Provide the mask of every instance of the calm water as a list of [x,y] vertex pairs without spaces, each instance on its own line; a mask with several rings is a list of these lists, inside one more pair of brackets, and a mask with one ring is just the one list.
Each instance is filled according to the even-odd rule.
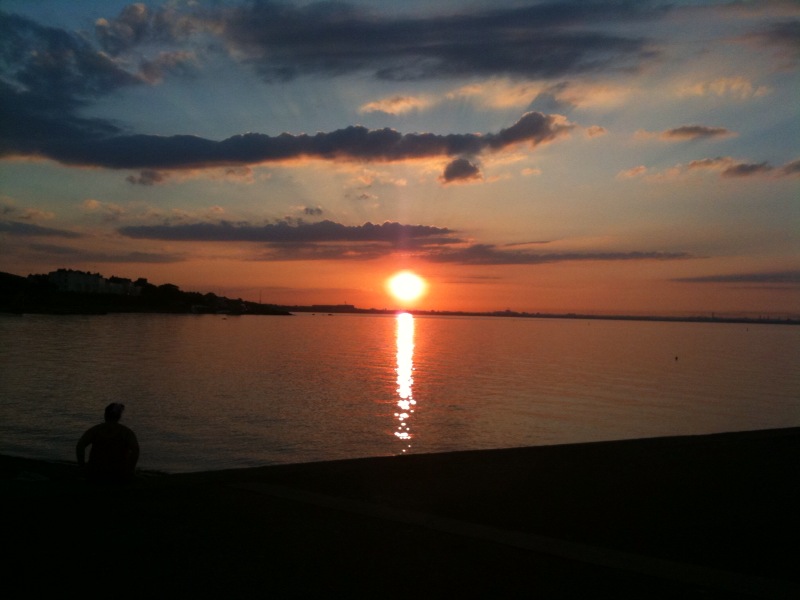
[[238,317],[171,315],[0,316],[0,453],[59,460],[73,460],[74,444],[85,428],[101,420],[104,405],[119,400],[128,406],[123,421],[135,430],[142,446],[141,467],[176,472],[381,455],[522,446],[797,426],[800,422],[800,327],[785,326],[494,318],[297,315],[293,317]]

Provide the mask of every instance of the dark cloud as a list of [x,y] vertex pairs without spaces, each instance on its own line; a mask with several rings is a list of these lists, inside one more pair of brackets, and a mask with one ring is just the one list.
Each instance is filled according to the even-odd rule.
[[100,252],[91,250],[46,244],[32,244],[28,247],[33,251],[48,256],[56,256],[73,262],[130,263],[164,264],[184,261],[185,257],[180,254],[140,252],[136,251],[120,253],[114,253]]
[[542,78],[563,76],[569,74],[637,67],[652,55],[647,42],[639,38],[596,31],[598,23],[612,21],[616,23],[662,14],[631,2],[549,2],[526,6],[413,18],[394,18],[365,13],[364,9],[341,3],[324,2],[300,6],[268,1],[260,1],[219,13],[217,27],[227,42],[239,55],[246,56],[266,80],[284,80],[311,74],[335,75],[357,71],[366,71],[379,78],[391,80],[409,80],[455,76],[509,75]]
[[800,58],[800,20],[796,19],[783,20],[785,21],[774,22],[765,28],[755,32],[747,37],[761,44],[772,46],[784,51],[795,59]]
[[768,173],[774,170],[768,163],[764,162],[762,163],[738,163],[727,168],[722,171],[722,177],[746,177]]
[[72,258],[81,252],[81,250],[71,247],[63,246],[52,244],[45,244],[35,243],[27,245],[29,249],[36,253],[43,254],[51,256],[66,257]]
[[140,44],[154,42],[168,42],[184,40],[193,33],[208,31],[213,20],[208,19],[209,13],[202,11],[182,12],[172,7],[151,8],[141,2],[125,6],[116,18],[108,19],[99,19],[95,24],[95,35],[102,49],[113,56],[130,50]]
[[29,223],[25,223],[14,221],[0,221],[0,234],[31,237],[49,237],[78,238],[83,237],[81,234],[69,231],[44,227]]
[[800,175],[800,159],[793,161],[786,164],[781,168],[782,174],[789,176],[796,175]]
[[191,51],[162,51],[154,58],[140,61],[137,73],[125,69],[127,62],[114,57],[141,44],[182,40],[196,32],[221,37],[265,72],[287,77],[303,73],[337,74],[367,67],[380,77],[397,78],[474,74],[554,75],[621,66],[642,59],[643,41],[591,32],[588,23],[641,17],[640,10],[619,3],[560,3],[448,16],[404,19],[364,15],[364,11],[345,4],[327,3],[298,6],[268,2],[252,2],[243,7],[204,9],[181,13],[173,9],[151,9],[140,3],[125,8],[116,19],[97,21],[95,45],[88,36],[38,24],[25,18],[0,11],[0,155],[47,158],[69,165],[139,170],[127,180],[148,186],[163,181],[160,171],[225,165],[237,166],[307,157],[334,160],[394,161],[431,157],[470,157],[523,142],[536,145],[566,134],[573,126],[538,112],[527,113],[514,125],[497,133],[440,135],[427,133],[403,134],[391,129],[370,130],[356,125],[325,133],[270,136],[252,133],[217,141],[191,136],[126,135],[116,122],[82,116],[80,111],[95,101],[122,88],[160,80],[168,72],[184,69],[195,57]]
[[186,261],[186,257],[178,254],[170,253],[157,253],[133,251],[132,252],[116,254],[110,253],[93,253],[82,258],[83,261],[99,262],[122,263],[137,263],[162,264]]
[[232,242],[253,242],[265,244],[265,248],[251,260],[370,260],[390,255],[399,251],[412,252],[417,259],[440,263],[450,263],[466,265],[533,265],[561,262],[604,261],[676,260],[694,258],[690,254],[679,252],[582,252],[546,253],[515,249],[516,245],[499,246],[484,244],[462,246],[464,241],[456,237],[454,230],[424,225],[405,225],[394,222],[348,226],[326,220],[318,223],[284,222],[260,226],[230,223],[205,223],[147,226],[128,226],[118,230],[123,235],[135,238],[175,241]]
[[306,261],[331,260],[364,261],[377,259],[391,255],[397,251],[395,247],[377,243],[340,244],[305,243],[306,244],[278,245],[273,245],[254,256],[250,260],[263,261]]
[[[123,132],[118,125],[107,120],[82,117],[79,112],[96,101],[125,87],[141,85],[146,81],[157,81],[167,72],[181,69],[193,58],[190,52],[163,52],[154,59],[142,62],[140,72],[133,74],[111,56],[94,45],[86,36],[57,28],[44,26],[25,18],[0,11],[0,152],[0,156],[28,156],[50,158],[70,164],[92,164],[69,160],[74,151],[79,155],[93,152],[87,147]],[[120,37],[124,30],[131,43],[143,40],[136,15],[147,10],[143,5],[133,5],[123,11],[123,18],[116,30]]]
[[139,2],[125,7],[116,17],[97,20],[94,30],[95,43],[108,55],[114,58],[145,44],[187,42],[192,35],[206,49],[226,47],[238,59],[248,61],[266,80],[285,80],[304,75],[338,75],[362,70],[382,79],[402,80],[456,76],[508,75],[550,79],[571,74],[636,68],[655,55],[647,40],[629,35],[599,31],[599,25],[661,17],[668,9],[640,3],[613,0],[586,2],[577,0],[542,2],[527,6],[476,10],[469,8],[444,14],[415,17],[398,17],[372,13],[363,6],[337,2],[292,3],[267,0],[252,0],[237,7],[218,2],[211,6],[151,7]]
[[146,169],[141,171],[138,175],[130,175],[125,180],[132,184],[149,186],[164,183],[168,178],[168,174],[163,172],[150,169]]
[[721,171],[721,176],[726,178],[747,177],[770,175],[779,177],[796,176],[800,171],[800,160],[792,161],[778,168],[774,167],[767,162],[753,163],[741,162],[729,157],[718,157],[712,158],[699,159],[689,162],[688,170],[704,169]]
[[463,158],[458,158],[449,163],[446,167],[441,178],[442,183],[448,183],[481,179],[481,173],[479,168],[468,160]]
[[[43,110],[52,117],[56,109],[72,114],[89,99],[97,98],[125,86],[159,81],[166,73],[183,69],[195,58],[192,51],[172,51],[170,43],[192,44],[201,53],[226,48],[237,58],[251,63],[264,78],[283,80],[302,75],[336,75],[363,70],[379,78],[400,80],[457,76],[494,76],[557,77],[578,73],[635,68],[653,56],[645,39],[596,31],[600,23],[657,17],[663,12],[624,2],[553,2],[521,7],[413,18],[400,18],[366,13],[366,9],[337,2],[319,2],[303,6],[280,2],[254,0],[241,6],[181,7],[150,8],[141,2],[125,7],[116,18],[97,20],[93,36],[45,26],[16,15],[0,12],[0,64],[3,68],[3,80],[31,110]],[[125,54],[147,44],[147,50],[161,49],[157,56],[130,61],[145,52]],[[122,66],[139,64],[136,73]]]
[[176,51],[174,52],[161,52],[155,59],[149,60],[144,60],[140,63],[139,76],[149,83],[153,84],[161,82],[168,73],[187,73],[191,71],[191,65],[195,60],[194,53],[183,51]]
[[23,156],[52,158],[85,141],[119,133],[117,127],[103,120],[82,118],[67,112],[61,112],[57,102],[41,102],[33,92],[15,90],[7,82],[0,81],[0,156]]
[[304,207],[303,211],[305,215],[314,216],[318,216],[323,214],[323,209],[319,207]]
[[35,109],[50,109],[56,107],[66,110],[72,110],[80,106],[87,100],[100,97],[124,86],[140,83],[140,80],[123,69],[106,54],[100,51],[83,37],[61,29],[42,26],[30,20],[0,11],[0,64],[3,70],[4,80],[19,93],[24,93],[31,107]]
[[477,244],[465,248],[451,249],[443,248],[429,254],[426,258],[433,262],[454,263],[468,265],[530,265],[563,262],[590,261],[675,260],[694,258],[690,254],[679,252],[581,252],[543,253],[520,250],[503,250],[493,245]]
[[753,284],[781,284],[800,285],[800,271],[782,271],[778,272],[743,273],[737,274],[715,275],[675,279],[674,281],[692,283],[729,283],[738,284],[742,283]]
[[574,104],[564,99],[562,94],[569,86],[569,82],[559,82],[559,83],[549,86],[538,94],[534,99],[529,106],[529,110],[536,110],[546,112],[566,113],[574,108]]
[[95,31],[97,38],[103,49],[112,54],[116,54],[143,41],[147,35],[150,28],[151,14],[146,4],[138,3],[124,7],[117,18],[112,20],[101,19],[95,25]]
[[40,155],[44,146],[53,149],[92,137],[112,135],[119,132],[118,127],[104,120],[84,118],[77,115],[77,111],[92,101],[122,87],[141,83],[138,79],[121,68],[105,54],[94,48],[83,38],[56,28],[44,27],[24,18],[0,12],[0,115],[0,155]]
[[[27,139],[21,130],[15,140],[13,135],[0,150],[0,155],[18,154],[45,157],[65,164],[151,171],[234,165],[244,165],[303,158],[388,161],[458,155],[474,155],[486,151],[496,151],[514,144],[526,142],[534,146],[553,140],[568,133],[575,127],[556,116],[528,112],[514,125],[496,133],[482,134],[455,134],[441,135],[429,133],[404,134],[388,128],[373,130],[360,126],[353,126],[325,133],[292,135],[287,133],[276,136],[252,133],[235,136],[219,142],[188,135],[168,136],[141,135],[102,137],[91,132],[81,135],[77,132],[67,139],[60,135],[54,139]],[[135,183],[155,182],[141,177],[131,179]]]
[[395,222],[387,222],[380,224],[367,223],[356,226],[350,226],[325,220],[317,223],[298,222],[294,223],[282,222],[260,226],[227,222],[215,223],[202,223],[171,225],[131,226],[120,228],[119,232],[127,237],[176,241],[253,242],[260,242],[272,244],[296,244],[346,242],[379,242],[402,246],[418,240],[428,240],[432,243],[454,243],[459,240],[450,237],[454,232],[450,229],[423,225],[406,225]]
[[687,125],[664,131],[661,135],[666,139],[696,139],[705,138],[724,137],[732,135],[731,131],[725,128],[699,125]]

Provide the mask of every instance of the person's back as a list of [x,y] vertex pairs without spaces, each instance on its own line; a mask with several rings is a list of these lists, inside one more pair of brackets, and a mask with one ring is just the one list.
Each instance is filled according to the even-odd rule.
[[118,422],[125,407],[120,404],[113,403],[106,408],[106,421],[91,428],[83,434],[76,447],[77,458],[80,466],[84,466],[85,447],[91,446],[87,466],[87,477],[93,481],[124,481],[133,477],[139,454],[138,440],[132,430]]

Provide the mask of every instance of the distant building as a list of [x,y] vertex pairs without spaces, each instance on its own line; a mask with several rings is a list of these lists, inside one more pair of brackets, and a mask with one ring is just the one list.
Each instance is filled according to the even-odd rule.
[[141,280],[134,283],[132,280],[113,276],[107,279],[98,273],[91,273],[62,268],[47,274],[47,280],[56,287],[59,291],[81,293],[126,295],[137,296],[141,294],[142,287]]
[[141,292],[141,287],[137,286],[131,279],[123,278],[113,276],[108,279],[108,293],[124,295],[139,295]]

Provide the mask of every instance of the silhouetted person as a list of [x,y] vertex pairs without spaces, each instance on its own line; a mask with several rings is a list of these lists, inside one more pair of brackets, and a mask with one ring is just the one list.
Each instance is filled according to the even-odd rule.
[[91,481],[104,482],[123,482],[133,478],[135,467],[139,457],[139,447],[137,439],[133,431],[119,422],[125,407],[119,403],[110,403],[105,410],[105,422],[92,427],[83,434],[76,445],[77,461],[80,467],[84,467],[85,461],[85,450],[87,446],[91,446],[86,471],[87,478]]

